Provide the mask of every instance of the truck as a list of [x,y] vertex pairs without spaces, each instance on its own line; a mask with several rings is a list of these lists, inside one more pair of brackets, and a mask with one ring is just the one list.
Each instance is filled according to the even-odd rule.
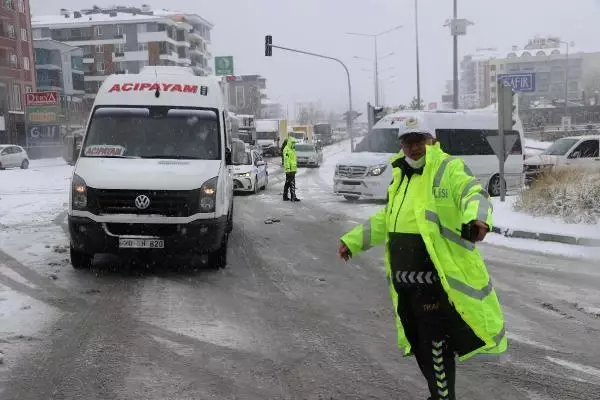
[[333,131],[330,123],[318,123],[314,125],[315,140],[323,145],[328,145],[333,144]]
[[274,157],[280,155],[280,150],[279,145],[282,141],[281,137],[287,134],[287,120],[269,119],[255,121],[257,145],[262,152],[263,156],[269,156]]
[[239,121],[238,134],[238,138],[248,144],[252,146],[256,145],[256,134],[255,119],[254,115],[248,115],[238,114],[237,117]]
[[303,141],[312,142],[314,138],[313,135],[313,126],[309,125],[295,125],[291,127],[291,131],[288,135],[294,137],[298,141]]

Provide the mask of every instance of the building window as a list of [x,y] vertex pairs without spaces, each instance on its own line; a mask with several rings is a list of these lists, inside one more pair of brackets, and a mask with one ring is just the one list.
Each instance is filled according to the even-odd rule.
[[22,110],[22,102],[21,89],[20,85],[16,84],[13,87],[13,98],[14,110]]
[[24,70],[30,71],[30,61],[28,57],[24,57],[23,60],[23,66]]
[[235,90],[236,106],[239,108],[243,108],[245,104],[244,103],[244,88],[243,86],[239,86],[235,88]]
[[15,26],[11,24],[8,24],[7,27],[8,34],[9,38],[14,39],[16,38]]
[[39,28],[35,28],[37,29],[32,29],[32,35],[33,39],[41,39],[42,37],[42,30]]
[[14,4],[13,0],[4,0],[4,6],[5,8],[14,9]]
[[122,25],[116,25],[115,28],[115,35],[118,37],[122,37],[124,33],[124,29]]
[[122,54],[124,54],[125,50],[125,44],[123,43],[119,43],[115,44],[115,53]]
[[18,0],[18,9],[21,13],[25,13],[25,0]]
[[100,26],[95,26],[94,29],[95,36],[102,36],[102,27]]
[[10,57],[10,63],[12,68],[18,68],[18,63],[17,56],[15,54],[11,54]]
[[29,41],[28,40],[27,30],[25,28],[21,28],[21,40],[27,42],[25,41]]
[[101,72],[103,73],[105,69],[104,62],[100,62],[96,63],[96,70],[97,72]]
[[96,45],[95,48],[96,53],[102,53],[104,52],[104,48],[103,45]]
[[143,33],[147,32],[147,24],[143,23],[137,25],[137,32],[139,33]]
[[33,90],[32,86],[28,85],[26,85],[25,88],[25,93],[29,93],[34,91]]
[[148,43],[138,43],[138,51],[147,51],[148,49]]

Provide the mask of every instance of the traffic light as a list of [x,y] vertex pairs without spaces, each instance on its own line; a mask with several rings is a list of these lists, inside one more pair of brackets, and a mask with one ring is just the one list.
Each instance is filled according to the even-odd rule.
[[502,123],[502,128],[506,131],[512,131],[517,123],[517,116],[516,93],[509,84],[499,80],[498,101],[499,106],[498,110]]
[[269,56],[268,57],[272,56],[272,36],[270,35],[266,35],[265,38],[265,56]]

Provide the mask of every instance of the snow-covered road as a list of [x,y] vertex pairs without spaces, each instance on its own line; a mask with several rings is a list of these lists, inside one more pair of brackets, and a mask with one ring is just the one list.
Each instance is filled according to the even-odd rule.
[[[271,187],[257,195],[236,197],[235,229],[231,240],[229,268],[221,271],[178,270],[179,261],[166,262],[153,269],[126,268],[118,259],[101,256],[92,272],[76,271],[69,266],[64,224],[70,169],[59,160],[34,161],[30,170],[0,171],[0,347],[5,359],[0,368],[0,400],[99,399],[355,399],[424,399],[426,389],[413,359],[403,359],[395,349],[394,323],[382,270],[382,249],[373,249],[346,265],[335,256],[340,234],[383,205],[364,202],[350,203],[330,193],[334,164],[347,151],[343,143],[326,149],[326,163],[319,169],[303,169],[298,176],[299,205],[281,201],[283,177],[276,158],[271,161]],[[591,399],[600,391],[599,348],[593,344],[600,331],[600,270],[595,263],[485,245],[484,252],[505,311],[510,342],[509,353],[498,359],[477,359],[460,366],[459,389],[463,399],[479,400],[494,392],[494,400],[559,399]],[[269,217],[278,217],[280,223],[264,224]]]

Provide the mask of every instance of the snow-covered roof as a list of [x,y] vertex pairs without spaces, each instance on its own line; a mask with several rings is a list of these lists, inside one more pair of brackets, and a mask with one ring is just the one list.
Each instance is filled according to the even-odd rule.
[[155,9],[153,11],[154,15],[161,16],[166,16],[170,17],[180,15],[184,16],[184,17],[193,21],[202,22],[210,28],[214,28],[214,24],[200,16],[196,14],[188,13],[179,11],[163,9]]
[[[85,25],[96,24],[109,24],[117,22],[122,23],[135,23],[154,22],[167,19],[173,21],[175,16],[182,16],[191,22],[200,22],[211,28],[215,27],[212,23],[197,14],[165,9],[149,10],[154,15],[142,14],[134,14],[130,12],[123,12],[117,11],[111,16],[108,9],[103,12],[98,12],[87,14],[83,11],[73,10],[68,10],[68,18],[61,14],[51,15],[31,15],[32,27],[59,26]],[[78,18],[73,17],[75,12],[79,12],[82,16]]]
[[89,14],[87,15],[82,13],[81,18],[74,18],[72,13],[67,17],[60,15],[48,15],[40,16],[32,15],[31,24],[33,28],[50,26],[54,27],[79,25],[88,26],[92,24],[113,24],[117,22],[122,23],[129,22],[133,23],[154,22],[164,20],[165,16],[141,15],[135,15],[128,13],[117,12],[115,17],[108,14],[101,13]]

